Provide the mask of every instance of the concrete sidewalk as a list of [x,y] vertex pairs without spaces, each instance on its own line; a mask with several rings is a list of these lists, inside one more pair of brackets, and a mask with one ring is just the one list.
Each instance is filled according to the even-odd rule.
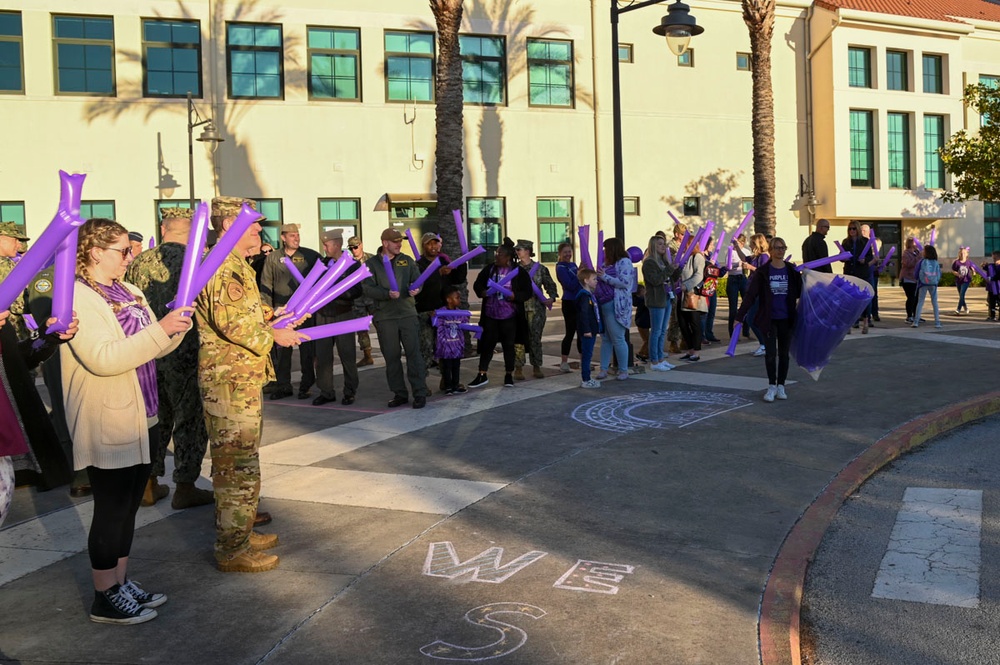
[[[816,383],[794,367],[788,402],[763,403],[763,360],[748,356],[754,345],[741,343],[736,359],[723,358],[721,345],[707,348],[701,361],[667,373],[647,373],[591,391],[578,389],[579,374],[559,375],[557,344],[546,343],[546,378],[501,388],[498,381],[460,397],[433,396],[424,410],[385,410],[388,395],[380,368],[363,370],[358,402],[351,407],[314,407],[296,399],[266,403],[262,503],[276,518],[266,530],[280,534],[278,570],[260,575],[219,574],[212,565],[212,509],[142,508],[132,556],[135,579],[170,596],[156,620],[136,627],[100,626],[86,619],[92,595],[85,546],[89,500],[70,501],[63,490],[41,494],[19,490],[13,517],[0,534],[0,663],[428,663],[450,660],[543,664],[636,663],[757,663],[760,596],[780,545],[802,512],[848,462],[903,422],[994,389],[991,367],[1000,328],[972,317],[944,317],[945,328],[912,330],[902,324],[900,289],[882,289],[882,322],[869,335],[850,335]],[[562,329],[557,315],[550,318],[549,335]],[[474,361],[469,360],[462,375],[471,379]],[[984,311],[978,292],[971,307]]]

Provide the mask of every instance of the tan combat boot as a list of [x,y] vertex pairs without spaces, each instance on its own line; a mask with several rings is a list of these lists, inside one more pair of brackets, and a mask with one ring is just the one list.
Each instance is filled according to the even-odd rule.
[[260,552],[273,548],[279,544],[279,538],[277,534],[264,534],[253,531],[249,533],[249,541],[252,552]]
[[217,562],[217,568],[222,572],[244,572],[253,573],[269,571],[277,567],[279,560],[278,556],[260,553],[250,550],[230,560]]
[[364,354],[363,359],[358,362],[357,365],[358,367],[367,366],[373,365],[374,363],[372,356],[372,352],[370,348],[364,350]]
[[522,367],[516,367],[513,374],[513,378],[516,380],[521,381],[525,380],[525,378]]
[[156,477],[150,477],[147,482],[141,501],[141,506],[152,506],[160,500],[166,497],[169,492],[169,487],[164,485],[159,485]]
[[533,366],[533,377],[537,379],[541,379],[545,378],[545,375],[540,367],[536,366]]

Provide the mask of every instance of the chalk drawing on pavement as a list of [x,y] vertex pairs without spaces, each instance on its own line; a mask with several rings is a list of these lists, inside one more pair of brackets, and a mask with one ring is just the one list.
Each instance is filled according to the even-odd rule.
[[582,424],[595,428],[618,433],[632,432],[647,428],[662,429],[685,427],[732,410],[751,405],[751,401],[735,394],[697,391],[656,391],[631,394],[609,399],[603,398],[580,405],[572,412],[571,417]]
[[484,646],[474,647],[458,645],[440,640],[435,641],[420,648],[421,653],[434,659],[472,662],[476,662],[500,658],[513,653],[527,642],[527,633],[516,626],[493,618],[494,615],[503,614],[521,615],[536,619],[542,618],[547,613],[540,608],[529,604],[510,602],[500,602],[481,606],[468,611],[463,618],[467,623],[494,631],[498,638],[493,642]]
[[608,563],[584,560],[578,560],[576,564],[554,583],[553,587],[561,589],[617,595],[619,588],[616,583],[621,582],[626,574],[633,574],[635,566],[623,564]]
[[465,561],[460,560],[453,544],[449,541],[430,543],[423,568],[423,575],[453,579],[464,577],[463,581],[499,584],[529,565],[546,556],[547,552],[531,551],[516,558],[506,564],[500,565],[504,551],[502,547],[492,547]]

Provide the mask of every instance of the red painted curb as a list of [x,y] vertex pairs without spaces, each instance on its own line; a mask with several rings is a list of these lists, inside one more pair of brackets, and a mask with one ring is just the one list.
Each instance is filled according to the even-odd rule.
[[890,432],[856,457],[825,487],[792,527],[782,544],[771,570],[762,596],[758,629],[759,637],[760,661],[762,665],[801,665],[800,628],[800,613],[806,569],[830,524],[844,501],[868,479],[884,466],[904,453],[948,431],[978,419],[1000,413],[1000,392],[993,392],[981,397],[946,407],[908,422]]

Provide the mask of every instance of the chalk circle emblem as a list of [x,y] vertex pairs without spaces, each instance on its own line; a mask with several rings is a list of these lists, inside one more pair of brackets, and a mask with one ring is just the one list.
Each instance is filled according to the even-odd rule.
[[664,429],[684,427],[738,408],[751,405],[752,401],[731,393],[692,391],[660,391],[636,393],[611,399],[601,399],[579,405],[571,414],[573,420],[594,428],[619,433],[633,432],[643,429]]

